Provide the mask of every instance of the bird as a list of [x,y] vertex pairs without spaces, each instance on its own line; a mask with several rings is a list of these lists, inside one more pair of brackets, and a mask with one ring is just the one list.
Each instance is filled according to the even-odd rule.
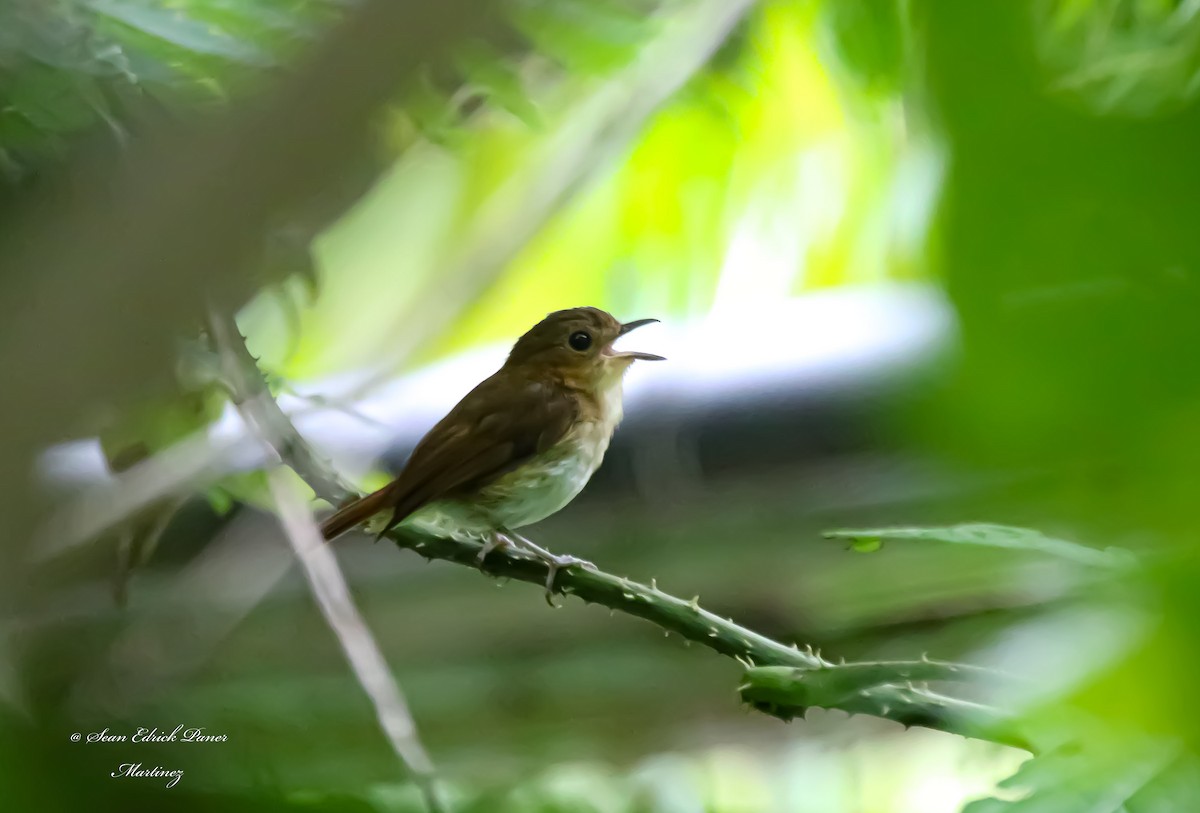
[[663,361],[663,356],[642,352],[616,350],[614,340],[658,319],[640,319],[624,323],[596,307],[579,307],[551,312],[516,341],[501,368],[476,386],[420,440],[401,472],[387,486],[345,504],[321,523],[322,536],[329,541],[380,516],[377,539],[399,524],[430,534],[480,542],[479,565],[495,548],[522,548],[547,564],[546,597],[550,604],[557,571],[570,566],[594,567],[590,562],[571,556],[553,554],[515,532],[558,512],[577,496],[600,465],[623,412],[623,377],[635,360]]

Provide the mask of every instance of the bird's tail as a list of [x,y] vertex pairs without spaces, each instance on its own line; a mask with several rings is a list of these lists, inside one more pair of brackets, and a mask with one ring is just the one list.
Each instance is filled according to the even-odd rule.
[[340,508],[321,523],[320,529],[325,540],[330,541],[340,536],[355,527],[365,522],[376,514],[389,508],[388,486],[350,502]]

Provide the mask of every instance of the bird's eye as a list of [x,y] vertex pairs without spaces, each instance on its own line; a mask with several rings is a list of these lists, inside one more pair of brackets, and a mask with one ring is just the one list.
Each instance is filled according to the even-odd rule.
[[590,334],[584,331],[578,331],[571,334],[568,341],[570,347],[577,351],[582,352],[587,350],[592,345],[592,338]]

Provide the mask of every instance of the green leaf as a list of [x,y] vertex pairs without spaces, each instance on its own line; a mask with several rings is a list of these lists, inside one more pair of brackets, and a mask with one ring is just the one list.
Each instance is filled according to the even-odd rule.
[[211,424],[223,410],[226,398],[224,392],[215,388],[201,390],[165,392],[142,398],[125,405],[109,420],[104,421],[99,433],[102,451],[114,471],[123,471],[153,454],[166,448]]
[[436,87],[428,72],[423,72],[419,80],[411,87],[404,100],[404,113],[415,129],[424,137],[434,143],[449,146],[462,143],[466,137],[461,125],[461,114],[458,103],[441,90]]
[[868,93],[884,95],[896,92],[901,86],[905,65],[905,23],[900,6],[900,0],[837,0],[823,5],[824,21],[836,55],[849,74]]
[[884,541],[879,537],[867,536],[853,538],[850,543],[850,549],[856,552],[865,553],[869,553],[877,551],[881,549]]
[[807,707],[837,708],[846,697],[885,687],[905,686],[933,681],[966,681],[997,678],[998,674],[977,666],[924,659],[912,661],[874,661],[832,664],[810,667],[770,666],[752,666],[745,670],[740,691],[743,702],[759,707],[766,705],[789,710],[799,717]]
[[1178,748],[1167,743],[1143,740],[1110,741],[1106,736],[1103,746],[1090,739],[1086,745],[1069,747],[1027,760],[1014,775],[1000,783],[1000,787],[1018,798],[1011,799],[991,798],[974,801],[963,808],[963,813],[1153,813],[1190,810],[1200,794],[1200,775],[1194,758],[1180,753]]
[[214,513],[221,517],[225,516],[231,511],[235,504],[235,499],[227,490],[220,486],[215,486],[207,491],[205,495],[208,502]]
[[985,523],[971,523],[944,527],[913,527],[862,529],[843,529],[826,532],[824,538],[848,541],[853,550],[864,552],[878,550],[886,540],[911,540],[1018,550],[1043,554],[1091,567],[1124,569],[1136,565],[1136,558],[1128,551],[1116,548],[1101,550],[1050,537],[1035,530]]
[[519,3],[514,15],[516,25],[536,46],[539,52],[555,60],[570,70],[584,74],[603,73],[625,64],[655,29],[657,21],[629,4],[610,0],[557,0],[553,3],[535,2]]
[[85,96],[83,85],[90,83],[90,77],[70,74],[37,64],[28,66],[6,79],[2,97],[5,116],[18,115],[38,130],[54,133],[64,133],[83,128],[94,120],[96,111]]
[[457,60],[469,85],[496,105],[510,113],[531,128],[539,128],[543,122],[537,106],[530,100],[530,95],[523,85],[521,78],[512,64],[493,49],[481,43],[477,43],[463,51]]

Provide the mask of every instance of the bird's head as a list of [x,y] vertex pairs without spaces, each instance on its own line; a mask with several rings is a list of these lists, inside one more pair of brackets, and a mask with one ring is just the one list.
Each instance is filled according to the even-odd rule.
[[580,307],[551,313],[521,337],[513,347],[505,366],[543,369],[567,379],[599,385],[618,380],[634,360],[664,360],[662,356],[636,351],[617,350],[613,346],[614,341],[632,330],[659,320],[645,319],[622,323],[603,310],[590,307]]

